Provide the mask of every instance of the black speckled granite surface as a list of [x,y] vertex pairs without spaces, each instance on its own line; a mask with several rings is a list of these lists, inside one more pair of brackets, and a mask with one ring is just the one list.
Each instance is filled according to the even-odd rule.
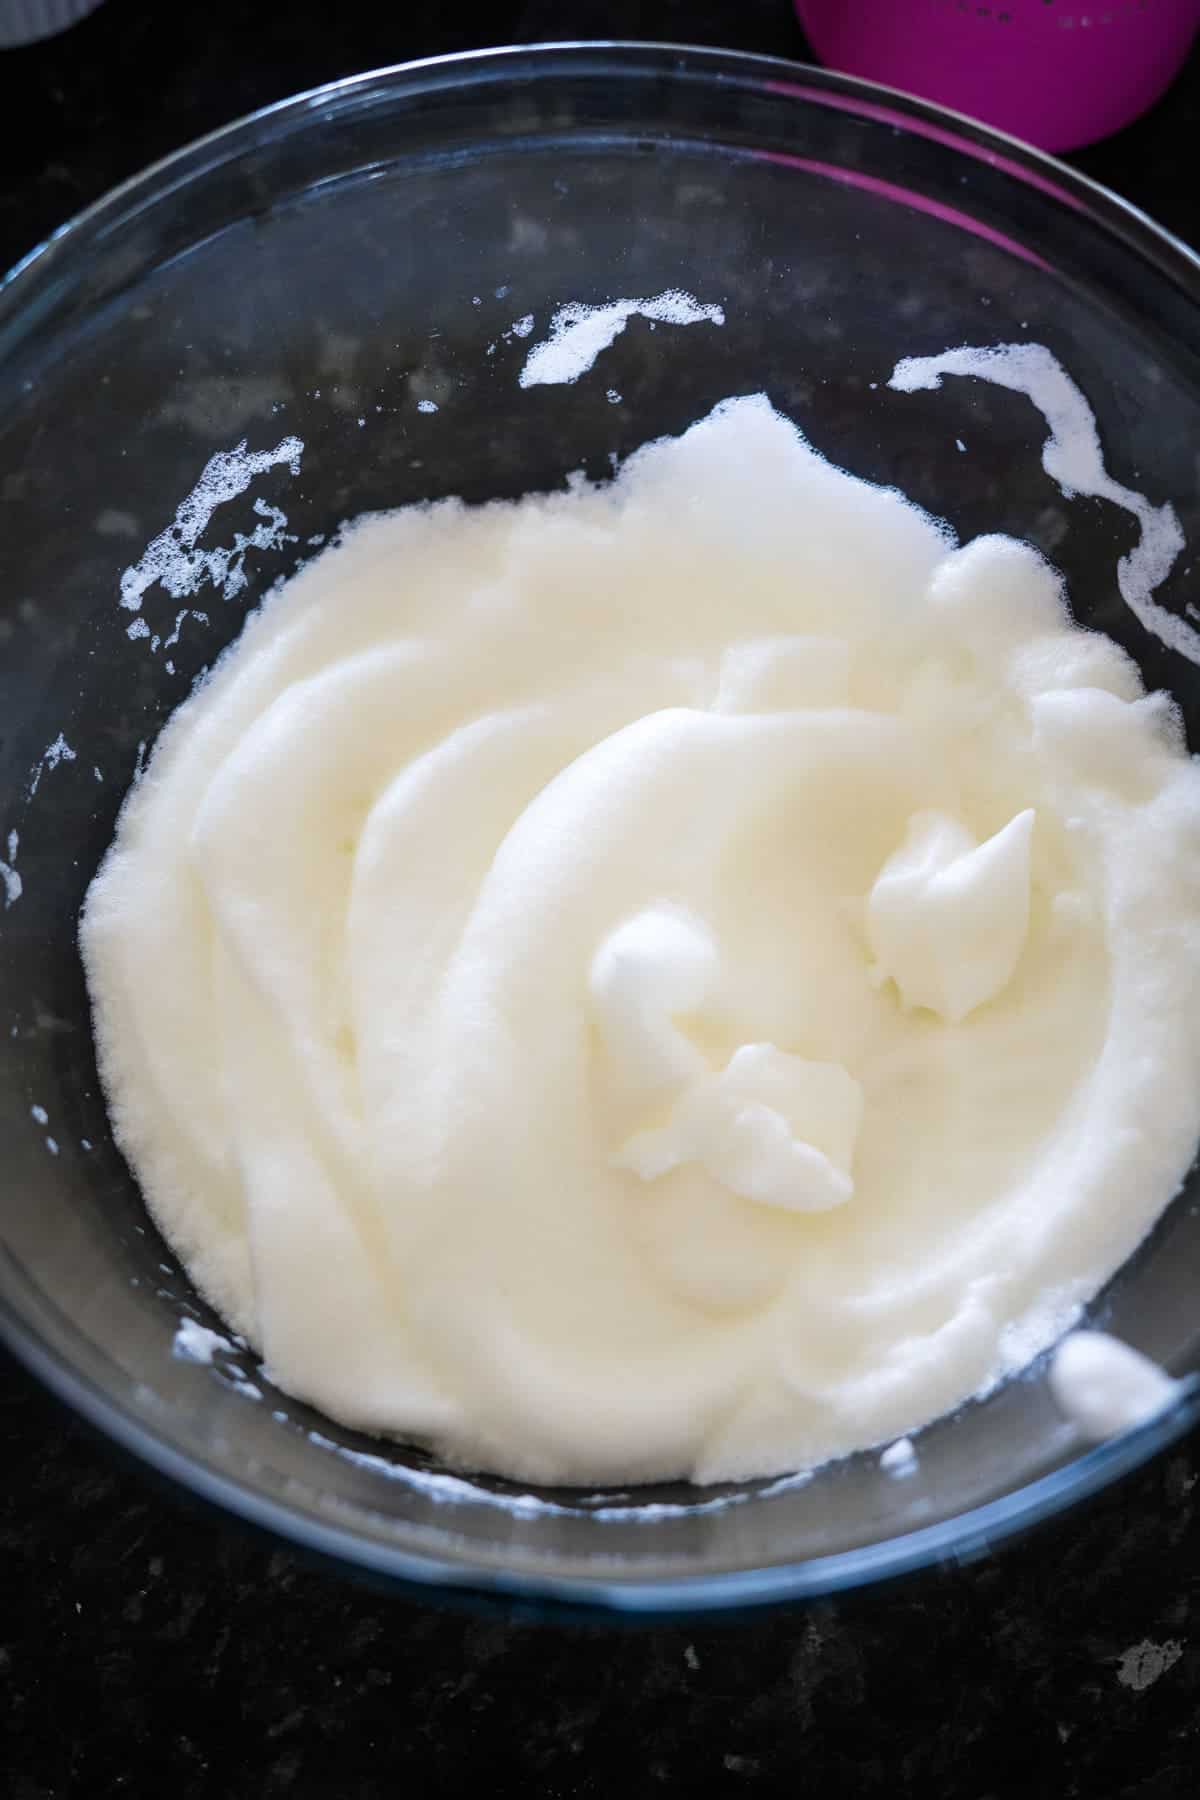
[[[736,1623],[612,1632],[445,1612],[354,1586],[195,1508],[116,1459],[9,1362],[0,1366],[0,1794],[16,1800],[310,1796],[626,1797],[693,1791],[761,1796],[921,1796],[921,1800],[1192,1800],[1200,1791],[1200,1451],[1194,1441],[1076,1513],[985,1562],[817,1606]],[[109,0],[96,15],[53,43],[0,55],[9,147],[0,177],[0,262],[9,263],[87,202],[155,157],[251,108],[326,79],[393,60],[496,42],[607,35],[689,39],[803,57],[805,45],[785,0],[609,0],[449,7],[425,0],[376,9],[356,0],[237,4],[232,0]],[[1073,160],[1195,243],[1200,241],[1200,62],[1148,118]]]

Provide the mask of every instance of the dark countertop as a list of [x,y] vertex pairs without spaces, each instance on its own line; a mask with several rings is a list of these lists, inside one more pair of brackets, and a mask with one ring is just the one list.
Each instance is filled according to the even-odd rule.
[[[1192,1800],[1200,1790],[1200,1445],[1195,1440],[1085,1507],[983,1563],[744,1623],[607,1632],[445,1612],[358,1588],[191,1506],[115,1458],[9,1362],[0,1362],[0,1794],[15,1800],[306,1796],[367,1800],[400,1794],[576,1797],[673,1793],[930,1796],[930,1800]],[[8,264],[90,200],[159,155],[252,108],[332,77],[415,55],[573,35],[687,39],[803,57],[805,44],[785,1],[578,0],[451,9],[426,0],[375,10],[358,1],[294,0],[287,6],[113,0],[61,39],[0,57],[8,116],[16,122],[0,183],[0,263]],[[1200,58],[1148,118],[1073,161],[1199,243]]]

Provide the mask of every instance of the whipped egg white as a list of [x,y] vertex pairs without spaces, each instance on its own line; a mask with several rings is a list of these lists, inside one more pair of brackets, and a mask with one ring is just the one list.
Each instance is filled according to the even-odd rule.
[[472,508],[453,501],[364,519],[269,599],[162,735],[87,899],[81,935],[112,1125],[157,1221],[215,1308],[259,1349],[279,1385],[353,1426],[430,1443],[451,1461],[544,1482],[713,1481],[794,1470],[906,1435],[1022,1365],[1055,1339],[1139,1241],[1178,1188],[1200,1136],[1200,786],[1172,710],[1113,643],[1071,623],[1059,577],[1030,546],[996,536],[965,544],[904,499],[832,467],[760,396],[729,401],[680,437],[647,445],[606,485]]

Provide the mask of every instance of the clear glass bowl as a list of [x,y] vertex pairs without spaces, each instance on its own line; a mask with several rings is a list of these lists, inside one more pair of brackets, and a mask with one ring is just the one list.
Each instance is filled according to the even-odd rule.
[[[967,536],[994,528],[1031,537],[1066,570],[1079,617],[1110,632],[1179,700],[1196,743],[1200,673],[1138,628],[1118,597],[1114,566],[1136,527],[1102,502],[1066,502],[1041,469],[1042,420],[1022,397],[966,380],[908,397],[885,386],[897,358],[964,342],[1043,341],[1090,396],[1116,477],[1178,507],[1190,544],[1200,544],[1200,269],[1191,253],[1113,197],[1041,156],[937,109],[834,75],[718,51],[601,44],[520,49],[413,65],[346,81],[267,110],[175,156],[91,209],[15,270],[0,298],[0,850],[24,891],[0,916],[0,1322],[18,1356],[109,1435],[197,1493],[316,1551],[385,1577],[586,1607],[667,1612],[793,1599],[976,1553],[1132,1468],[1193,1421],[1195,1398],[1137,1434],[1089,1451],[1055,1415],[1039,1368],[921,1434],[919,1473],[897,1481],[868,1454],[825,1468],[804,1485],[518,1496],[506,1482],[439,1480],[427,1455],[365,1441],[273,1393],[249,1355],[222,1354],[208,1367],[171,1354],[181,1314],[213,1321],[152,1227],[106,1126],[75,939],[76,912],[145,745],[267,587],[351,514],[452,493],[476,500],[558,485],[575,468],[597,478],[646,438],[680,430],[726,395],[764,389],[837,464],[905,491]],[[292,433],[305,442],[300,475],[279,466],[221,508],[205,541],[230,545],[265,522],[252,500],[286,511],[290,541],[244,552],[245,587],[232,601],[209,589],[169,644],[182,601],[154,587],[142,609],[155,640],[129,637],[120,574],[171,521],[211,456],[242,441],[267,450]],[[1200,1367],[1200,1231],[1194,1180],[1093,1313],[1181,1375]],[[725,307],[726,328],[671,332],[637,320],[575,387],[518,388],[525,343],[505,330],[562,302],[653,294],[677,286]],[[1192,568],[1186,557],[1160,599],[1184,608]]]

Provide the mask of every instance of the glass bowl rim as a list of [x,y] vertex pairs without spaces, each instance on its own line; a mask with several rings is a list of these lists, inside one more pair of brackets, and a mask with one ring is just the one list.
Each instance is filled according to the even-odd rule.
[[[180,1447],[91,1377],[61,1345],[52,1344],[17,1300],[0,1259],[0,1337],[22,1365],[105,1437],[195,1496],[321,1559],[400,1587],[516,1602],[574,1615],[680,1617],[800,1601],[945,1564],[968,1563],[1136,1470],[1200,1421],[1200,1383],[1188,1384],[1173,1409],[1136,1430],[1080,1453],[1066,1465],[952,1518],[852,1549],[805,1560],[677,1577],[563,1575],[530,1567],[508,1570],[382,1543],[258,1491]],[[892,88],[789,59],[714,47],[663,42],[598,39],[536,42],[410,60],[321,84],[242,116],[169,154],[106,193],[35,246],[0,280],[0,323],[19,325],[43,291],[85,258],[89,244],[107,230],[249,147],[281,135],[315,110],[370,94],[414,93],[531,63],[533,78],[545,77],[559,61],[599,74],[614,57],[630,72],[737,78],[792,89],[796,103],[840,106],[944,142],[951,151],[975,157],[1085,213],[1200,301],[1200,254],[1133,204],[1048,154],[956,112]]]

